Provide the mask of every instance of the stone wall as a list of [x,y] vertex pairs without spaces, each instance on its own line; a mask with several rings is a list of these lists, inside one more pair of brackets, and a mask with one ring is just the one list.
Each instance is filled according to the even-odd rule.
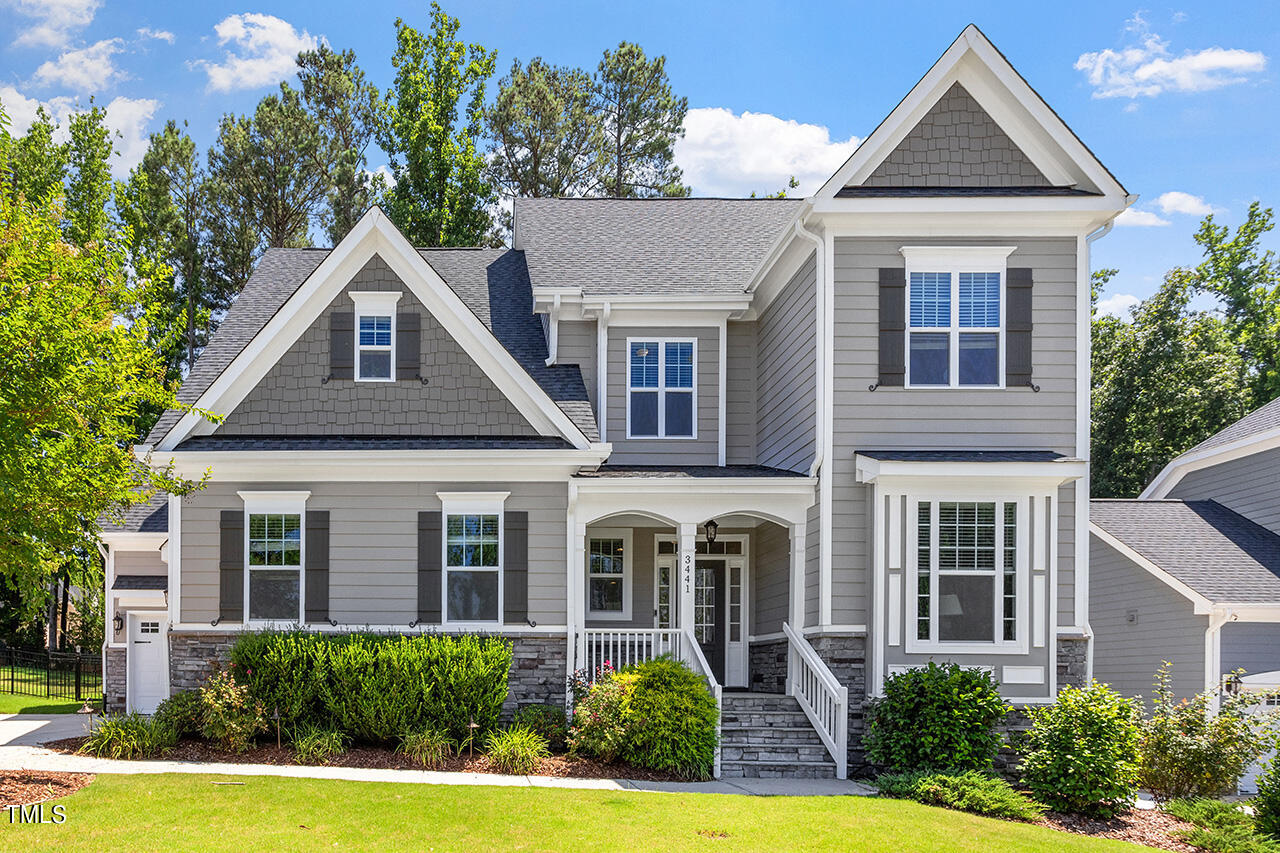
[[788,643],[786,639],[750,643],[750,690],[757,692],[783,694],[786,690]]
[[863,743],[866,697],[866,637],[859,635],[822,635],[809,638],[810,643],[841,684],[848,689],[849,708],[848,731],[848,771],[851,776],[866,775],[866,761]]
[[236,633],[220,632],[203,632],[199,633],[169,633],[169,668],[171,693],[200,688],[215,667],[228,663],[230,650],[237,637]]
[[104,651],[105,680],[104,685],[104,698],[106,711],[110,714],[124,713],[127,700],[127,663],[126,650],[122,648],[109,648]]
[[1087,665],[1088,639],[1060,638],[1057,641],[1057,683],[1059,689],[1067,685],[1078,687],[1085,687],[1087,678]]

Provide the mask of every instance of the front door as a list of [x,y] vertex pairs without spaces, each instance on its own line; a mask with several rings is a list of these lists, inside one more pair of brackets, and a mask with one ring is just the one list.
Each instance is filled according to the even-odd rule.
[[694,595],[694,634],[717,681],[721,684],[725,684],[726,642],[725,618],[726,610],[726,568],[724,560],[699,558],[695,562]]
[[130,711],[146,714],[153,713],[160,702],[168,697],[167,648],[167,618],[163,612],[143,612],[129,613],[129,642],[127,654],[127,685],[128,707]]

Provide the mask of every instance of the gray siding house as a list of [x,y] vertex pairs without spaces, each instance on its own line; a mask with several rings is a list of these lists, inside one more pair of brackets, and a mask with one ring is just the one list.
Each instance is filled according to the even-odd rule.
[[1253,412],[1171,461],[1136,500],[1093,500],[1091,514],[1091,594],[1090,621],[1095,638],[1094,674],[1125,694],[1151,696],[1152,674],[1164,660],[1174,664],[1173,690],[1179,698],[1220,687],[1235,670],[1246,669],[1245,686],[1280,687],[1280,399]]
[[[299,624],[313,631],[484,632],[505,635],[516,647],[509,705],[563,701],[569,672],[675,653],[703,673],[722,704],[721,775],[844,775],[860,757],[862,707],[891,673],[935,659],[991,669],[1015,703],[1050,703],[1061,685],[1088,678],[1089,245],[1134,200],[977,29],[969,26],[822,188],[807,199],[516,199],[512,249],[415,250],[376,208],[331,250],[270,250],[181,388],[181,401],[225,418],[166,412],[138,453],[192,477],[210,471],[209,486],[188,497],[161,497],[103,534],[109,577],[108,705],[147,711],[172,691],[196,686],[243,630]],[[762,711],[790,715],[784,742],[761,726]]]

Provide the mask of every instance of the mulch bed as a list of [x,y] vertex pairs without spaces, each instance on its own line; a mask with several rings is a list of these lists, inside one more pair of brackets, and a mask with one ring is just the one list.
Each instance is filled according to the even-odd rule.
[[[588,758],[566,755],[555,755],[541,760],[533,775],[572,778],[605,779],[622,778],[646,781],[682,781],[673,775],[622,764],[605,764]],[[185,739],[159,759],[174,761],[297,766],[291,748],[261,745],[239,754],[224,751],[203,740]],[[330,760],[327,766],[373,769],[420,770],[424,768],[407,757],[385,748],[356,746]],[[472,773],[500,773],[492,765],[488,757],[477,753],[472,757],[465,755],[450,757],[439,770]],[[42,744],[47,748],[66,753],[75,753],[87,738],[75,737]]]
[[29,805],[66,796],[88,785],[94,778],[93,774],[20,770],[22,771],[0,771],[0,809],[15,805]]
[[1192,829],[1191,825],[1161,811],[1134,809],[1108,820],[1091,819],[1078,815],[1049,812],[1040,823],[1053,829],[1100,838],[1114,839],[1180,853],[1198,853],[1200,849],[1174,838],[1174,832]]

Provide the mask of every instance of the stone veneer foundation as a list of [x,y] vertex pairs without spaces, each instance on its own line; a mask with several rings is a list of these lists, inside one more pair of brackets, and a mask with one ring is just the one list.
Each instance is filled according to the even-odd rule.
[[104,650],[103,658],[105,670],[104,693],[105,708],[108,713],[115,714],[125,712],[127,679],[126,668],[127,663],[126,650],[122,648],[109,648]]

